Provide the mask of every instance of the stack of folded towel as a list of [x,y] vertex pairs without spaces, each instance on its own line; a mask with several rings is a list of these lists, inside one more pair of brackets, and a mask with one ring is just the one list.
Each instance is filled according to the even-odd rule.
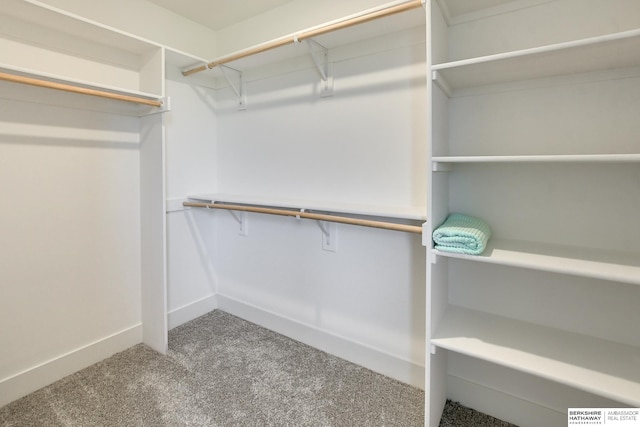
[[447,218],[433,233],[433,239],[435,243],[435,249],[443,251],[465,254],[478,255],[482,253],[485,249],[491,233],[490,229],[487,223],[481,219],[458,213],[451,213]]

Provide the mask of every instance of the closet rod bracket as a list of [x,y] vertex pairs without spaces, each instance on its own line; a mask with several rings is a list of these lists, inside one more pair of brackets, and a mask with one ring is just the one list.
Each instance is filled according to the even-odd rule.
[[317,223],[320,228],[322,232],[322,248],[327,251],[336,252],[337,250],[337,230],[336,223],[326,221],[318,220]]
[[[309,38],[304,40],[311,57],[321,78],[320,85],[320,96],[324,97],[333,96],[333,76],[331,64],[329,62],[328,49],[311,38]],[[295,41],[299,43],[296,37]]]
[[[238,110],[246,110],[246,99],[245,86],[242,71],[221,64],[217,66],[221,69],[221,71],[223,76],[229,85],[236,95],[238,99]],[[230,76],[229,74],[234,74],[235,79]]]
[[240,225],[239,234],[243,236],[247,236],[248,234],[248,219],[247,212],[236,212],[232,210],[228,210],[228,211],[231,215],[238,223]]
[[151,111],[138,115],[138,117],[144,117],[149,116],[166,113],[171,111],[171,101],[170,97],[167,96],[162,99],[162,103],[161,106],[156,108]]

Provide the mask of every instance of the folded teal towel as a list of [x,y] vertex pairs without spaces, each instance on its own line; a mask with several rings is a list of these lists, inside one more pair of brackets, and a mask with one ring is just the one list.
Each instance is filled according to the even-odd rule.
[[433,239],[435,243],[435,248],[442,251],[466,254],[477,255],[481,254],[485,249],[491,234],[490,228],[486,222],[481,219],[457,213],[452,213],[447,218],[433,233]]

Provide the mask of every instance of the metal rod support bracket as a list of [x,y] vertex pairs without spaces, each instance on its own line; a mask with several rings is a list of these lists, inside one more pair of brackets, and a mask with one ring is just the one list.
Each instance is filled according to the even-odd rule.
[[313,39],[309,38],[304,40],[306,46],[321,78],[320,85],[320,93],[321,97],[333,96],[333,77],[332,68],[328,58],[328,49]]
[[[245,87],[242,72],[240,71],[222,64],[218,65],[220,69],[224,78],[225,78],[229,85],[236,95],[238,99],[238,110],[246,110],[246,100]],[[231,73],[235,74],[235,79],[237,83],[228,75]]]
[[236,212],[232,210],[227,211],[232,215],[233,218],[237,221],[240,226],[239,234],[245,236],[249,235],[248,234],[248,221],[247,212]]
[[317,223],[320,228],[322,232],[322,245],[323,249],[328,251],[335,252],[337,251],[337,230],[336,223],[326,221],[318,220]]

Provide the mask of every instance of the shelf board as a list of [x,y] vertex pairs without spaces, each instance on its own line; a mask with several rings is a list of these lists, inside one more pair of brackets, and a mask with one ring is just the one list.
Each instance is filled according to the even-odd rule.
[[[229,61],[227,65],[244,72],[250,70],[300,58],[310,58],[309,52],[304,43],[294,42],[300,34],[314,33],[323,28],[337,26],[341,23],[388,7],[401,5],[408,2],[408,0],[396,0],[380,6],[334,20],[286,34],[276,38],[238,50],[226,52],[223,45],[222,50],[224,54],[208,62],[221,62],[226,63],[229,58],[236,58]],[[311,38],[329,50],[364,41],[377,37],[382,38],[411,28],[424,27],[426,19],[424,8],[420,7],[414,9],[362,22],[356,25],[333,30],[325,33],[321,32]],[[331,61],[336,61],[332,56]],[[249,52],[249,56],[243,56]]]
[[629,31],[543,46],[438,64],[431,66],[432,78],[449,95],[457,89],[526,80],[596,71],[601,71],[640,66],[640,28]]
[[[110,99],[98,96],[70,92],[52,88],[40,87],[14,82],[0,81],[1,93],[0,98],[32,102],[98,111],[130,116],[139,116],[158,111],[159,107],[115,99]],[[142,100],[166,102],[161,95],[134,90],[128,90],[108,85],[104,85],[77,79],[68,78],[49,73],[44,73],[0,63],[0,72],[10,74],[14,76],[31,78],[45,82],[57,83],[90,90],[128,97],[138,98]]]
[[[518,155],[496,156],[437,156],[432,158],[434,163],[450,164],[463,163],[629,163],[640,162],[640,154],[585,154],[583,155]],[[438,169],[434,164],[434,170]]]
[[158,100],[163,98],[161,94],[144,92],[142,91],[122,88],[111,85],[102,84],[58,75],[14,66],[7,64],[0,63],[0,71],[10,73],[15,75],[33,78],[53,82],[67,84],[77,86],[84,88],[93,89],[109,92],[116,94],[126,95],[144,98],[151,100]]
[[119,30],[68,12],[50,5],[45,4],[38,0],[3,0],[0,14],[45,28],[49,28],[72,37],[88,40],[98,45],[109,46],[137,54],[144,54],[161,46],[158,44],[126,33]]
[[210,202],[222,202],[273,207],[292,209],[302,209],[316,211],[391,218],[426,221],[426,207],[377,205],[372,205],[349,203],[345,203],[326,201],[311,201],[307,200],[275,198],[256,196],[248,196],[228,194],[201,194],[197,195],[188,195],[188,199]]
[[511,368],[567,385],[633,406],[640,406],[640,348],[610,341],[542,326],[450,305],[431,340],[431,345]]
[[633,284],[640,285],[640,254],[578,248],[507,240],[491,239],[482,255],[469,255],[452,253],[434,249],[433,253],[439,256],[470,260],[480,262],[538,270]]

